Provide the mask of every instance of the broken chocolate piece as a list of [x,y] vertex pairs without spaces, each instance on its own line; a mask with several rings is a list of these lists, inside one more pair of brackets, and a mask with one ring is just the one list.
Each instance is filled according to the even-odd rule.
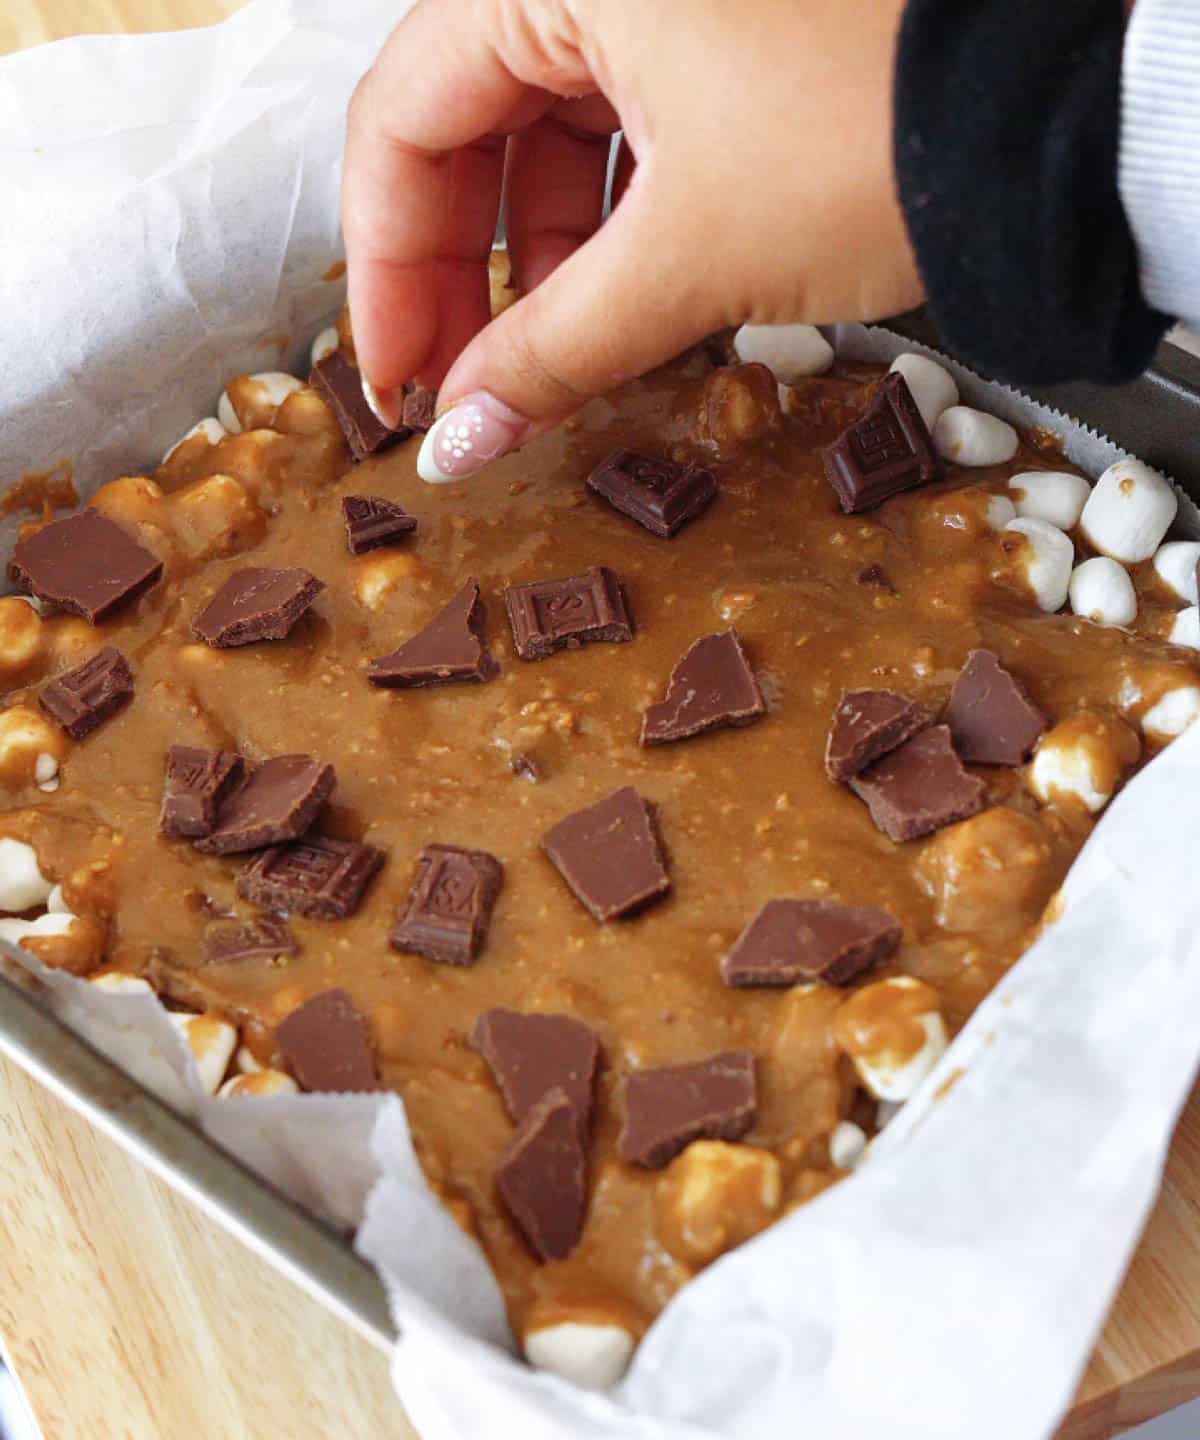
[[303,1089],[310,1092],[353,1092],[374,1091],[379,1088],[378,1074],[366,1019],[346,990],[335,988],[312,997],[290,1013],[275,1030],[275,1040],[289,1070]]
[[625,449],[617,449],[605,458],[587,478],[587,485],[616,508],[661,538],[670,538],[689,520],[701,512],[717,494],[716,478],[711,471],[692,462],[686,464],[640,455]]
[[875,508],[891,496],[939,478],[944,471],[926,425],[902,375],[890,372],[881,382],[867,411],[854,422],[823,453],[825,472],[845,513],[856,513]]
[[890,957],[899,946],[902,933],[899,923],[887,912],[874,907],[844,905],[835,900],[776,899],[767,902],[742,933],[722,962],[721,973],[726,984],[736,987],[783,987],[816,980],[842,986],[875,964]]
[[214,648],[231,648],[265,640],[283,640],[324,587],[324,583],[302,568],[247,567],[234,572],[193,621],[193,633]]
[[369,845],[313,833],[288,843],[273,846],[252,858],[238,878],[238,895],[262,908],[322,919],[345,919],[357,910],[367,887],[384,862],[384,851]]
[[984,807],[984,783],[966,771],[953,747],[948,725],[929,727],[849,780],[850,787],[869,807],[872,819],[881,831],[897,842],[914,839],[980,812]]
[[160,578],[164,564],[124,529],[95,508],[89,508],[51,523],[16,544],[9,567],[9,578],[39,598],[96,624],[143,593]]
[[330,406],[356,461],[361,461],[411,435],[407,428],[390,429],[379,420],[370,407],[363,392],[361,374],[339,348],[323,358],[311,371],[309,383],[322,394]]
[[858,583],[882,589],[892,594],[897,593],[894,585],[884,569],[878,564],[871,564],[864,568],[857,577]]
[[481,1013],[470,1040],[486,1061],[500,1090],[510,1117],[517,1125],[550,1090],[560,1087],[579,1115],[584,1138],[590,1122],[593,1086],[601,1051],[593,1029],[575,1017],[559,1014],[526,1013],[500,1006]]
[[750,1051],[723,1052],[695,1063],[631,1072],[625,1078],[623,1101],[624,1115],[618,1146],[621,1156],[645,1168],[661,1168],[693,1141],[702,1138],[737,1141],[752,1128],[758,1112],[754,1060]]
[[336,786],[335,768],[305,754],[275,757],[259,765],[219,809],[213,832],[195,842],[196,848],[207,853],[225,854],[257,849],[298,838],[306,833]]
[[597,566],[580,575],[513,586],[505,591],[505,601],[518,657],[527,660],[541,660],[564,648],[575,649],[592,642],[626,642],[633,638],[633,629],[619,578],[608,566]]
[[561,1088],[552,1089],[538,1102],[519,1125],[496,1170],[496,1184],[500,1196],[531,1249],[542,1261],[565,1258],[576,1245],[582,1232],[585,1214],[587,1165],[575,1107]]
[[234,924],[215,924],[208,927],[205,937],[205,961],[209,964],[233,964],[251,960],[264,960],[270,963],[278,961],[281,957],[298,953],[300,946],[283,920],[268,916]]
[[825,766],[830,778],[836,781],[846,780],[929,725],[933,717],[926,709],[908,696],[888,690],[861,690],[844,694],[835,711],[826,745]]
[[392,688],[411,688],[462,682],[485,682],[497,675],[499,667],[488,650],[485,635],[485,613],[477,581],[471,578],[442,611],[422,630],[394,652],[371,662],[368,671],[368,679],[376,685]]
[[427,432],[432,426],[436,418],[437,391],[415,385],[405,393],[402,406],[402,425],[412,431]]
[[1027,761],[1048,723],[1018,680],[1001,666],[997,656],[992,651],[977,649],[970,653],[952,688],[944,719],[950,729],[955,747],[963,760],[971,763],[1017,766]]
[[502,863],[486,852],[465,850],[452,846],[436,844],[425,847],[418,857],[414,884],[403,913],[399,914],[390,935],[390,944],[398,951],[418,954],[440,963],[464,966],[474,963],[482,949],[504,874]]
[[234,752],[215,752],[182,745],[172,745],[168,751],[160,818],[161,830],[168,835],[193,839],[208,836],[214,827],[219,809],[242,778],[244,770],[243,756]]
[[417,520],[397,504],[382,497],[350,495],[342,498],[342,510],[346,531],[348,548],[353,555],[360,555],[374,549],[392,544],[410,535],[417,527]]
[[717,727],[747,725],[764,714],[766,706],[735,629],[697,639],[672,671],[665,700],[649,707],[643,714],[641,745],[646,746],[686,739]]
[[130,702],[134,695],[133,676],[125,656],[114,647],[108,646],[80,665],[58,676],[43,687],[38,696],[40,707],[74,740],[81,740]]
[[544,835],[540,845],[578,899],[598,921],[603,923],[632,913],[664,895],[671,885],[656,828],[652,806],[631,787],[623,787],[598,803],[567,816]]

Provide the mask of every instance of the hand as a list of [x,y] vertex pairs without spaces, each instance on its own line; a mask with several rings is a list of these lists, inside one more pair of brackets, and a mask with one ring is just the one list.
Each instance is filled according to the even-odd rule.
[[[563,418],[588,398],[652,368],[723,325],[801,321],[876,319],[918,303],[921,287],[894,186],[892,151],[893,54],[904,0],[737,0],[422,0],[397,28],[355,94],[349,120],[343,202],[351,310],[358,359],[389,421],[397,417],[400,386],[411,377],[438,388],[442,417],[422,448],[419,470],[429,480],[461,478]],[[489,324],[487,265],[503,187],[515,279],[525,297]],[[600,222],[610,134],[623,127],[633,174],[607,223]]]

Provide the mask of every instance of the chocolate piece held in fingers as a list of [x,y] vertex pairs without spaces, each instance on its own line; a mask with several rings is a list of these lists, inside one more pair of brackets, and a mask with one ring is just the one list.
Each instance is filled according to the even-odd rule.
[[617,1147],[624,1158],[649,1169],[663,1167],[693,1141],[701,1138],[737,1141],[751,1129],[758,1113],[754,1057],[747,1050],[720,1053],[698,1062],[630,1072],[624,1081],[622,1126]]
[[10,579],[40,599],[97,624],[138,597],[161,577],[164,564],[124,529],[95,508],[89,508],[46,525],[16,544],[9,566]]
[[414,384],[404,395],[402,406],[402,425],[410,431],[427,432],[432,426],[436,418],[437,392]]
[[312,368],[309,384],[322,394],[331,407],[355,460],[361,461],[409,436],[412,432],[406,428],[391,429],[378,418],[368,403],[363,390],[361,373],[340,349],[332,352]]
[[1047,727],[1046,719],[1034,704],[1019,681],[1001,666],[998,658],[992,651],[977,649],[970,653],[952,688],[944,719],[950,729],[955,747],[962,759],[970,763],[1017,766],[1027,761]]
[[39,705],[73,740],[81,740],[130,702],[134,694],[133,676],[125,656],[113,646],[104,648],[82,664],[58,676],[43,687],[38,696]]
[[929,725],[933,717],[924,707],[906,695],[889,690],[861,690],[844,694],[835,711],[826,746],[825,766],[830,778],[836,781],[846,780]]
[[398,951],[418,954],[439,963],[463,966],[472,964],[477,959],[485,941],[494,905],[502,884],[504,871],[501,862],[487,852],[466,850],[452,846],[436,844],[425,847],[417,859],[416,878],[406,906],[390,933],[390,944]]
[[380,1088],[377,1067],[366,1019],[346,990],[336,987],[312,997],[290,1013],[275,1030],[275,1040],[291,1073],[304,1090],[311,1092],[370,1092]]
[[671,885],[656,828],[652,806],[631,787],[624,787],[601,801],[564,818],[541,838],[541,846],[576,896],[597,921],[604,922],[630,914],[664,895]]
[[210,834],[195,841],[196,848],[207,853],[224,854],[253,850],[299,838],[311,827],[336,785],[335,768],[306,754],[275,757],[258,766],[218,810],[216,825]]
[[464,682],[485,682],[497,675],[499,667],[487,648],[485,633],[485,613],[477,580],[470,579],[442,611],[421,631],[394,652],[371,662],[367,676],[374,685],[391,688],[413,688]]
[[470,1041],[488,1063],[511,1117],[516,1124],[552,1089],[560,1087],[579,1114],[584,1137],[590,1124],[593,1088],[600,1052],[595,1032],[582,1021],[564,1014],[524,1013],[505,1007],[494,1007],[479,1016]]
[[382,497],[374,496],[350,495],[342,498],[342,512],[346,530],[348,549],[356,556],[405,539],[416,530],[418,521],[400,506]]
[[946,724],[929,727],[849,780],[850,787],[867,804],[876,827],[897,843],[918,838],[956,821],[967,818],[984,808],[985,785],[966,771],[951,742],[951,732]]
[[193,633],[214,648],[233,648],[260,641],[284,639],[324,587],[324,583],[303,568],[246,567],[234,572],[193,621]]
[[384,862],[384,852],[373,846],[310,832],[299,839],[271,847],[254,856],[238,878],[238,894],[260,907],[321,919],[346,919],[357,910],[367,887]]
[[618,449],[605,458],[587,478],[588,486],[612,505],[660,538],[671,538],[688,521],[705,509],[717,493],[716,479],[711,471],[693,463],[684,464],[637,454],[626,449]]
[[235,964],[256,959],[276,964],[284,957],[297,953],[300,948],[296,939],[283,920],[271,915],[243,922],[210,924],[205,935],[205,960],[207,964]]
[[241,781],[244,771],[244,757],[234,752],[215,752],[182,745],[172,745],[168,751],[159,826],[166,835],[194,839],[208,836],[214,827],[219,809]]
[[889,913],[874,907],[845,905],[831,899],[775,899],[767,902],[742,933],[720,965],[725,984],[735,987],[787,987],[803,982],[819,981],[842,986],[897,951],[901,938],[901,926]]
[[877,507],[893,495],[940,478],[944,466],[903,376],[893,371],[883,378],[868,409],[823,453],[825,472],[845,513],[857,513]]
[[541,660],[563,649],[576,649],[585,644],[599,642],[627,642],[633,638],[633,628],[619,577],[608,566],[597,566],[580,575],[514,586],[505,591],[505,601],[518,657],[527,660]]
[[691,737],[720,726],[745,726],[765,714],[765,703],[735,629],[697,639],[671,673],[666,699],[644,711],[641,735],[642,746],[666,743]]
[[502,1200],[531,1249],[543,1261],[565,1258],[574,1249],[582,1232],[586,1206],[586,1156],[580,1134],[577,1109],[562,1088],[550,1091],[524,1116],[496,1170],[496,1186]]

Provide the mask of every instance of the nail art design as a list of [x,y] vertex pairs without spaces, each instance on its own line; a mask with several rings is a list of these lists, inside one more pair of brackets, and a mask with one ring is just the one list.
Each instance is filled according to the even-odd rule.
[[429,483],[444,483],[461,479],[474,474],[490,462],[508,453],[524,438],[530,427],[526,418],[487,392],[477,392],[462,399],[441,417],[427,433],[419,454],[417,466],[419,475]]

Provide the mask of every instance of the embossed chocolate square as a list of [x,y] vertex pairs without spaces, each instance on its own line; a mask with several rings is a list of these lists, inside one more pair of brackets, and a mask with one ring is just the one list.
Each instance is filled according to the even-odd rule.
[[713,472],[694,463],[683,464],[663,459],[641,455],[626,449],[617,449],[606,457],[587,478],[587,485],[619,510],[661,538],[670,538],[689,520],[701,512],[717,494],[717,484]]
[[870,407],[823,452],[825,472],[845,513],[857,513],[876,507],[895,494],[939,478],[944,470],[925,423],[902,375],[894,372],[885,376]]
[[502,885],[504,871],[501,862],[486,852],[465,850],[452,846],[436,844],[425,847],[418,857],[415,881],[403,914],[399,914],[390,936],[390,945],[400,952],[418,954],[440,963],[466,966],[474,963],[483,947],[496,898]]
[[43,687],[38,698],[40,706],[72,739],[81,740],[132,700],[134,694],[133,677],[126,656],[114,647],[108,645],[80,665],[58,676]]
[[564,648],[575,649],[593,642],[626,642],[633,638],[633,627],[619,577],[607,566],[596,566],[579,575],[513,586],[505,591],[505,601],[518,657],[528,660],[542,660]]
[[235,752],[211,751],[184,745],[172,745],[168,752],[160,816],[160,827],[165,834],[186,838],[200,838],[209,835],[215,826],[218,811],[244,776],[244,758]]
[[238,892],[242,897],[263,908],[323,919],[345,919],[357,910],[367,887],[384,862],[384,852],[373,846],[310,832],[298,840],[276,845],[255,855],[238,878]]

